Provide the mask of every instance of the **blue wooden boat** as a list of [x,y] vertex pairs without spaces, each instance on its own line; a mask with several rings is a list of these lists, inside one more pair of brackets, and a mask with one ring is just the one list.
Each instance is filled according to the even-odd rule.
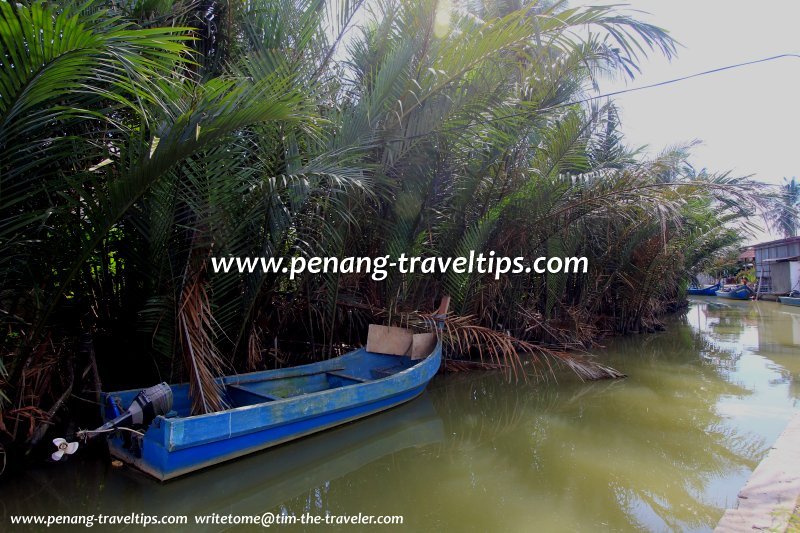
[[746,284],[720,290],[715,293],[717,297],[731,299],[741,300],[745,300],[749,299],[753,292]]
[[796,306],[800,307],[800,297],[799,297],[780,296],[778,299],[781,304],[786,305],[792,306]]
[[[219,382],[229,409],[212,413],[190,416],[189,384],[170,385],[173,406],[168,414],[157,416],[142,433],[115,431],[109,438],[109,447],[113,456],[161,480],[166,480],[349,422],[394,407],[418,396],[438,371],[441,360],[441,342],[431,332],[427,354],[418,359],[405,355],[388,355],[397,352],[375,353],[362,348],[333,359],[296,367],[223,377]],[[143,394],[139,389],[104,393],[103,418],[108,423],[121,415],[122,409],[135,410],[135,400]]]
[[[279,446],[249,455],[215,468],[211,468],[172,480],[154,491],[151,479],[124,470],[105,479],[103,489],[94,502],[98,508],[119,508],[121,502],[131,502],[135,509],[145,509],[152,515],[207,515],[212,513],[242,515],[255,515],[276,507],[289,500],[327,486],[377,460],[410,448],[421,448],[443,442],[445,438],[444,425],[426,391],[417,398],[385,412],[303,438],[284,446]],[[80,476],[67,476],[63,479],[81,480]],[[73,490],[80,485],[75,483],[64,490]],[[398,461],[411,460],[406,456]]]
[[691,287],[687,289],[687,294],[690,295],[701,296],[699,295],[711,296],[715,296],[716,292],[722,289],[721,281],[715,284],[704,287]]

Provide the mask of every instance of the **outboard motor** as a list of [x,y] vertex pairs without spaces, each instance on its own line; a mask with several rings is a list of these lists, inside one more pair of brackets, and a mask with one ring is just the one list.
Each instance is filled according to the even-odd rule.
[[[165,415],[172,409],[173,399],[172,390],[168,384],[162,383],[143,390],[136,396],[127,410],[123,413],[94,430],[80,430],[76,435],[77,439],[86,441],[99,435],[108,433],[118,430],[131,430],[135,427],[147,427],[158,415]],[[60,460],[64,454],[71,455],[78,449],[78,442],[70,442],[62,438],[57,438],[52,441],[57,449],[51,456],[54,461]]]

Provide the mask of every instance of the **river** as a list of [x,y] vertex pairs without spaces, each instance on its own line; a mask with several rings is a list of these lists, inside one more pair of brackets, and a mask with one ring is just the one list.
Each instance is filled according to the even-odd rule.
[[[105,461],[80,453],[65,464],[47,464],[6,480],[0,488],[0,523],[8,524],[12,514],[187,515],[192,523],[184,531],[225,531],[227,526],[195,526],[194,515],[260,515],[265,512],[286,515],[402,515],[405,527],[420,531],[710,531],[728,507],[735,506],[738,491],[792,416],[800,391],[800,310],[769,302],[727,302],[696,298],[684,314],[669,319],[665,332],[613,339],[597,353],[602,361],[628,374],[625,380],[584,383],[564,374],[544,382],[509,382],[497,373],[470,372],[437,377],[423,396],[395,410],[161,485],[127,468],[113,468]],[[95,526],[95,530],[121,531],[125,528]]]

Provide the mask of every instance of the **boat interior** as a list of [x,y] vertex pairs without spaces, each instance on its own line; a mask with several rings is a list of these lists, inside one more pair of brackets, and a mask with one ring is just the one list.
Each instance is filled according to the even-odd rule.
[[[224,398],[227,405],[233,408],[280,400],[311,393],[363,383],[386,377],[407,369],[421,362],[410,358],[359,351],[328,361],[326,365],[314,364],[295,368],[296,372],[278,377],[268,372],[261,372],[228,377],[224,381]],[[188,384],[172,385],[173,395],[173,416],[185,417],[190,416],[191,406]]]
[[365,354],[374,364],[368,367],[355,368],[345,364],[319,369],[311,368],[304,372],[283,377],[243,379],[234,383],[227,383],[225,388],[228,404],[234,407],[238,407],[283,399],[311,393],[363,383],[386,377],[411,367],[418,362],[408,358],[367,353],[361,355],[360,362],[363,364]]

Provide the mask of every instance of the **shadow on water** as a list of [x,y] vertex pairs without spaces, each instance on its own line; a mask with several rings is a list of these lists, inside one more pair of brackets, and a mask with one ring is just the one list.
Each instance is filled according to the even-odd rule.
[[113,469],[87,457],[70,463],[39,469],[0,488],[0,511],[7,522],[9,513],[188,514],[259,515],[266,511],[281,513],[403,515],[405,526],[413,530],[515,531],[674,530],[711,530],[789,416],[798,375],[797,346],[800,312],[785,312],[775,305],[697,301],[663,333],[616,339],[600,354],[605,362],[629,374],[625,380],[584,383],[564,374],[543,383],[509,383],[498,373],[453,374],[435,379],[425,396],[397,409],[163,485],[127,469]]

